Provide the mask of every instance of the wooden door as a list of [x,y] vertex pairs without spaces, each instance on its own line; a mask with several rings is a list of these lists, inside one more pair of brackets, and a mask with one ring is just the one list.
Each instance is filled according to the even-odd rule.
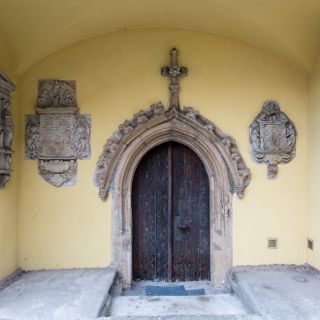
[[210,278],[210,244],[209,211],[209,182],[203,163],[191,149],[179,143],[171,142],[160,145],[146,154],[139,164],[134,177],[132,189],[133,237],[133,279],[148,280],[179,281],[206,280]]

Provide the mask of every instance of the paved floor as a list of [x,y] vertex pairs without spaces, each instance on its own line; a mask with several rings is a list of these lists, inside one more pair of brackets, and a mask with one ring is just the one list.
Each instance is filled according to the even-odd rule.
[[140,320],[266,320],[261,317],[262,316],[254,315],[198,315],[194,316],[178,315],[175,315],[171,316],[124,316],[105,318],[99,318],[102,320],[102,319],[107,320]]
[[278,271],[262,271],[240,272],[235,272],[234,277],[234,287],[239,296],[253,309],[262,315],[266,320],[320,320],[320,276],[311,272],[290,270]]
[[[257,267],[247,272],[243,270],[237,270],[230,274],[230,283],[237,296],[227,295],[211,288],[209,283],[196,284],[205,288],[207,296],[177,297],[141,297],[141,288],[136,288],[136,294],[131,294],[124,296],[115,296],[111,306],[112,320],[263,320],[320,320],[320,278],[319,274],[306,271],[302,268],[264,268]],[[96,318],[103,305],[107,305],[106,297],[115,276],[115,269],[85,269],[46,271],[29,272],[6,288],[0,291],[0,320],[92,320]],[[191,289],[195,288],[193,283],[187,283],[186,288]]]
[[[167,319],[180,316],[188,317],[197,316],[203,316],[234,315],[246,315],[247,311],[239,299],[233,295],[228,294],[226,290],[214,288],[211,282],[207,281],[179,282],[170,283],[162,282],[157,282],[156,286],[170,286],[183,285],[186,290],[204,289],[207,296],[193,296],[187,297],[175,296],[163,297],[145,296],[145,286],[156,284],[152,281],[139,281],[134,282],[131,289],[122,290],[121,297],[116,289],[113,293],[113,297],[110,312],[112,319],[121,319],[126,316],[130,316],[134,319],[139,319],[139,317],[149,317],[157,315],[158,319]],[[222,319],[220,317],[216,319]]]
[[96,318],[106,295],[108,286],[112,284],[115,272],[111,269],[75,269],[73,270],[39,271],[25,273],[21,278],[0,292],[0,319],[25,320],[72,320],[79,319]]
[[196,315],[226,315],[235,314],[240,315],[247,314],[247,311],[237,297],[227,294],[216,294],[218,295],[195,296],[183,296],[155,297],[135,296],[121,296],[113,298],[110,312],[111,316],[151,316],[158,315],[156,316],[183,315],[187,316]]

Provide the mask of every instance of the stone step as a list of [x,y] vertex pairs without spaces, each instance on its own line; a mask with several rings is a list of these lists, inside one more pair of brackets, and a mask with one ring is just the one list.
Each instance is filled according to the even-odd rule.
[[155,319],[165,316],[189,316],[238,315],[247,315],[248,311],[236,296],[228,294],[215,294],[217,295],[194,296],[154,296],[150,297],[142,296],[121,296],[113,298],[109,314],[113,317],[140,316],[154,317],[156,315]]
[[264,320],[266,319],[258,315],[246,314],[248,315],[207,315],[189,316],[184,315],[162,316],[122,316],[116,317],[112,316],[104,318],[100,318],[98,319],[105,320]]

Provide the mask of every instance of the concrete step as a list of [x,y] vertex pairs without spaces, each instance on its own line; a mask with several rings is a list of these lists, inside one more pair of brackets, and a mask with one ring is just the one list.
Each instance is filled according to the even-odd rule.
[[110,314],[112,318],[117,317],[134,317],[155,317],[155,319],[171,316],[193,316],[236,315],[247,315],[248,311],[236,296],[228,294],[215,294],[217,295],[193,296],[154,296],[150,297],[142,296],[124,296],[114,297],[111,303]]
[[184,315],[164,316],[123,316],[117,317],[111,316],[113,317],[100,318],[98,319],[109,320],[163,320],[265,320],[265,318],[261,317],[262,316],[247,314],[249,315],[208,315],[188,316]]
[[108,292],[114,280],[116,273],[115,268],[109,268],[105,269],[80,269],[35,271],[23,273],[19,279],[0,291],[0,319],[21,320],[51,320],[90,319],[95,319],[102,305],[107,305],[108,297]]
[[298,266],[285,266],[263,266],[251,267],[251,270],[238,271],[236,269],[228,273],[227,279],[229,287],[231,287],[235,293],[251,313],[258,313],[264,317],[271,320],[316,320],[320,319],[320,280],[319,273],[311,269],[306,271]]

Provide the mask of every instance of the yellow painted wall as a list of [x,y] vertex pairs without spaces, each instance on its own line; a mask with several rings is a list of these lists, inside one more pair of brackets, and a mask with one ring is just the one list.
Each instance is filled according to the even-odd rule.
[[320,147],[319,143],[320,135],[320,129],[319,125],[320,121],[320,55],[315,65],[311,80],[310,93],[309,129],[309,205],[310,203],[309,214],[308,237],[314,241],[314,251],[308,249],[308,262],[316,268],[320,268],[320,197],[319,193],[320,185]]
[[[14,171],[11,180],[7,183],[5,188],[0,190],[0,280],[14,271],[18,265],[18,224],[17,217],[18,213],[17,209],[18,197],[17,172],[17,156],[15,154],[12,165]],[[4,37],[0,33],[0,68],[12,81],[17,82],[12,73],[13,65],[12,67],[11,57]],[[16,92],[12,96],[12,111],[15,123],[17,123],[18,101]],[[17,135],[15,135],[13,143],[13,149],[18,150]],[[18,129],[16,128],[16,134]]]
[[[79,162],[78,182],[75,187],[54,188],[43,180],[37,173],[37,161],[24,160],[22,143],[19,158],[19,227],[19,262],[21,267],[27,269],[51,268],[88,267],[106,266],[111,260],[111,225],[110,202],[101,202],[92,181],[96,161],[106,140],[120,123],[141,109],[159,100],[167,104],[168,98],[168,80],[161,77],[159,71],[161,66],[169,62],[169,49],[175,45],[181,52],[181,63],[189,67],[189,76],[182,81],[181,104],[194,106],[223,130],[236,139],[240,150],[252,172],[252,181],[243,200],[234,199],[234,264],[295,263],[304,263],[306,259],[305,241],[307,233],[307,165],[307,132],[308,76],[284,59],[234,39],[202,32],[167,29],[141,29],[112,33],[90,39],[51,55],[30,69],[21,77],[20,88],[19,139],[23,142],[24,114],[32,114],[36,103],[38,79],[49,78],[77,80],[78,104],[82,113],[92,114],[92,160]],[[297,157],[291,164],[280,167],[278,179],[274,181],[266,180],[266,166],[256,164],[249,158],[248,129],[250,123],[260,110],[263,100],[275,97],[281,104],[282,108],[295,123],[298,131]],[[279,237],[279,250],[266,249],[267,237]]]

